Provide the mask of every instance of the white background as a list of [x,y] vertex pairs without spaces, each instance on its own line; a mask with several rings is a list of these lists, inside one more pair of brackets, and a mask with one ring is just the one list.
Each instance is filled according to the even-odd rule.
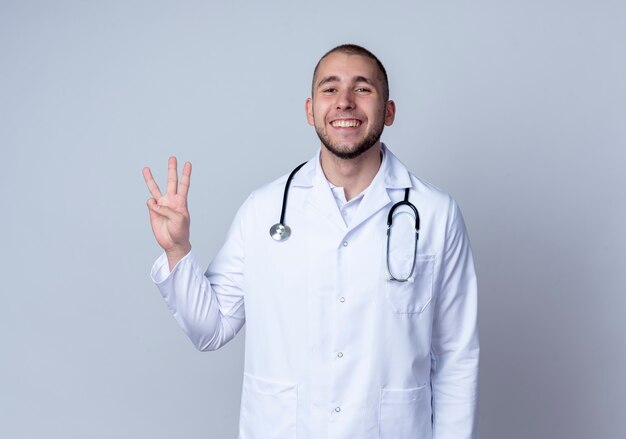
[[622,1],[486,1],[342,2],[76,1],[0,1],[0,142],[2,167],[0,229],[0,438],[236,438],[242,372],[244,333],[219,352],[197,353],[173,320],[147,273],[159,252],[149,227],[141,168],[150,165],[162,186],[169,154],[194,162],[191,194],[192,244],[204,265],[220,246],[234,212],[250,191],[312,156],[319,144],[312,128],[306,124],[304,110],[314,64],[325,51],[346,41],[362,44],[379,56],[387,68],[398,112],[395,124],[384,132],[383,139],[414,173],[451,193],[462,207],[473,244],[480,284],[481,370],[481,427],[483,439],[620,438],[624,436],[626,265],[625,255],[626,187],[626,3]]

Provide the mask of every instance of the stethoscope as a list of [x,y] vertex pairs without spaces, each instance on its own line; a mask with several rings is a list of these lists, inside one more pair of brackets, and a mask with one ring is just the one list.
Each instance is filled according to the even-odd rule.
[[[391,280],[402,282],[408,281],[412,276],[415,269],[415,265],[417,252],[417,245],[419,233],[420,220],[418,210],[409,200],[409,194],[410,188],[406,188],[404,199],[394,204],[390,209],[387,220],[387,232],[386,259],[387,271]],[[390,237],[394,214],[397,208],[403,206],[408,206],[413,212],[415,216],[415,236],[413,256],[413,261],[409,275],[405,277],[398,276],[394,276],[391,271],[389,259],[390,247]],[[285,241],[291,236],[291,228],[285,222],[285,215],[289,190],[291,182],[294,176],[307,162],[304,162],[296,167],[290,174],[287,179],[284,191],[280,220],[270,228],[269,234],[275,241],[280,242]]]

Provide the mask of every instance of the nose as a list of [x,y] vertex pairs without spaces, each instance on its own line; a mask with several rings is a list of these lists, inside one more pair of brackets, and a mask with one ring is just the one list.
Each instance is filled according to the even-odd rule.
[[343,90],[337,94],[336,109],[341,110],[349,109],[353,109],[355,105],[355,102],[353,94],[351,90]]

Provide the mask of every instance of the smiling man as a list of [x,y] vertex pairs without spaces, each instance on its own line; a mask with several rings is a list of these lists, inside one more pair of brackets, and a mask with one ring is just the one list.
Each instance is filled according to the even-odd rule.
[[[322,143],[316,155],[303,166],[252,193],[237,213],[224,244],[204,274],[191,251],[187,198],[192,166],[186,162],[179,185],[175,157],[169,158],[167,194],[161,194],[148,168],[143,173],[152,196],[148,201],[152,230],[164,252],[154,264],[151,275],[177,321],[199,350],[214,350],[226,344],[246,323],[246,355],[240,418],[240,439],[409,438],[465,439],[478,437],[476,425],[478,347],[476,278],[468,239],[459,207],[450,196],[411,174],[380,140],[384,127],[393,123],[397,107],[389,98],[388,78],[382,63],[364,47],[342,44],[323,55],[314,71],[311,97],[306,100],[306,116]],[[281,223],[273,225],[282,205]]]
[[378,143],[384,127],[393,123],[395,112],[395,103],[389,100],[389,93],[386,73],[378,60],[363,56],[359,52],[346,48],[329,53],[318,63],[314,72],[312,88],[312,98],[307,99],[306,104],[308,123],[314,126],[320,139],[328,151],[342,159],[352,159],[367,151]]

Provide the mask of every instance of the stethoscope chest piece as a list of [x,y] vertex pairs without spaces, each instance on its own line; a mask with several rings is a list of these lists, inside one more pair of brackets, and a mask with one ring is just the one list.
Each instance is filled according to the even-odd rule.
[[286,241],[291,235],[291,230],[289,226],[285,224],[285,214],[286,208],[289,189],[291,181],[298,170],[306,164],[306,161],[295,168],[290,174],[287,179],[285,186],[283,198],[282,205],[281,213],[279,222],[271,226],[269,233],[270,233],[271,238],[278,242]]
[[275,223],[270,229],[270,235],[274,240],[278,242],[287,240],[291,236],[291,231],[290,226],[279,223]]

